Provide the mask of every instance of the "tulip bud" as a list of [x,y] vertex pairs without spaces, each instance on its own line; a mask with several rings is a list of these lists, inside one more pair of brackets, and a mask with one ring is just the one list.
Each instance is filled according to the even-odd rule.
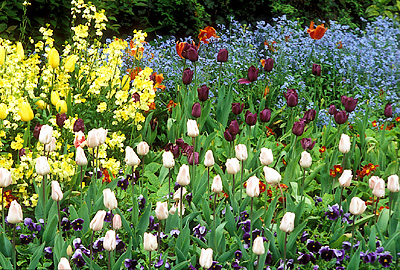
[[238,115],[242,112],[244,108],[244,104],[242,103],[243,104],[237,103],[232,103],[232,113],[236,115]]
[[392,117],[393,113],[392,112],[392,106],[389,102],[388,104],[386,104],[384,111],[384,115],[387,117]]
[[295,89],[288,89],[287,93],[284,93],[284,96],[287,101],[287,105],[290,107],[295,107],[298,103],[298,95]]
[[253,245],[252,250],[254,254],[259,255],[263,255],[265,252],[265,250],[263,242],[263,237],[257,236],[259,237],[256,237],[253,243]]
[[106,208],[110,210],[116,209],[118,207],[118,203],[116,198],[114,192],[113,192],[108,188],[103,190],[103,202]]
[[249,67],[248,72],[248,78],[250,82],[252,82],[256,81],[258,77],[259,69],[254,67],[253,65]]
[[104,239],[103,244],[104,249],[108,251],[112,251],[115,250],[116,246],[116,234],[114,230],[108,230],[106,234]]
[[266,72],[271,72],[273,68],[274,64],[274,60],[270,58],[267,58],[266,60],[265,58],[264,69]]
[[5,62],[5,55],[6,55],[4,46],[1,46],[0,44],[0,66],[3,66]]
[[222,192],[223,188],[222,181],[220,175],[216,175],[213,179],[213,180],[211,188],[212,192],[217,193],[218,193]]
[[357,197],[353,197],[351,200],[349,208],[349,212],[354,215],[359,215],[363,214],[366,209],[366,207],[365,202],[361,199]]
[[358,99],[355,99],[351,97],[343,96],[341,97],[341,101],[344,106],[346,111],[350,113],[350,112],[354,111],[355,108],[357,104]]
[[188,165],[184,164],[180,167],[180,169],[176,179],[178,184],[182,186],[186,186],[189,185],[190,181],[190,178],[189,169]]
[[174,167],[175,163],[174,156],[172,152],[168,151],[164,152],[162,156],[163,158],[163,165],[164,167],[169,169]]
[[107,130],[103,128],[99,128],[98,130],[97,128],[97,132],[99,137],[99,145],[101,145],[105,143],[107,136],[108,130]]
[[76,150],[76,156],[75,160],[77,165],[80,166],[84,166],[88,164],[88,161],[86,157],[83,149],[79,146],[78,146]]
[[189,154],[188,157],[188,161],[189,165],[193,165],[193,161],[195,165],[198,165],[199,163],[199,153],[197,152],[193,152]]
[[7,109],[7,105],[3,103],[1,103],[0,106],[0,119],[4,120],[7,117],[8,113]]
[[183,72],[182,80],[184,85],[189,85],[192,81],[193,77],[193,73],[194,74],[192,70],[189,69],[191,68],[186,68]]
[[351,147],[350,137],[346,134],[342,134],[339,143],[339,151],[344,154],[349,152]]
[[374,188],[375,184],[379,179],[379,177],[375,176],[371,176],[369,180],[369,187],[372,191]]
[[199,135],[199,131],[196,120],[188,119],[187,124],[187,130],[188,136],[192,137],[193,138],[197,137]]
[[302,121],[296,121],[298,122],[294,122],[292,130],[293,134],[295,134],[297,136],[301,136],[303,134],[305,126],[305,123]]
[[59,65],[60,59],[59,54],[56,48],[52,47],[54,48],[51,48],[48,54],[48,59],[50,66],[54,69],[58,67]]
[[55,151],[56,147],[56,140],[53,136],[52,139],[50,143],[49,144],[45,144],[44,149],[47,152],[51,152]]
[[385,196],[385,183],[383,179],[379,178],[378,177],[377,181],[376,181],[372,192],[376,197],[381,198]]
[[268,184],[272,186],[276,186],[280,183],[281,179],[281,175],[275,169],[265,166],[263,168],[265,177],[267,184]]
[[340,186],[345,187],[349,187],[351,183],[352,177],[353,177],[352,172],[351,170],[344,170],[342,174],[338,179]]
[[286,233],[289,233],[293,231],[294,229],[295,213],[290,212],[286,212],[283,217],[281,221],[280,227],[279,228]]
[[166,220],[168,217],[168,202],[157,202],[155,212],[156,216],[158,220]]
[[198,96],[199,100],[203,102],[207,100],[208,99],[209,91],[209,87],[205,86],[207,85],[203,85],[199,88],[198,89]]
[[123,76],[123,77],[121,81],[121,89],[125,91],[128,91],[130,87],[130,83],[131,79],[130,75],[127,75]]
[[[71,245],[68,245],[67,250],[66,251],[68,256],[72,256],[73,254],[73,250]],[[61,259],[63,259],[62,257]]]
[[56,91],[52,91],[51,94],[51,102],[55,107],[57,104],[60,100],[59,94]]
[[[175,203],[178,205],[173,205],[170,209],[169,214],[174,215],[176,211],[178,211],[178,215],[181,216],[180,204],[180,200],[179,200]],[[185,207],[182,203],[182,210],[183,208],[182,215],[184,215],[185,211]]]
[[61,114],[64,113],[66,113],[68,109],[67,108],[67,104],[65,100],[61,100],[61,99],[56,103],[55,107],[56,105],[56,111]]
[[35,137],[38,141],[39,138],[40,132],[43,125],[42,125],[38,123],[37,123],[35,127],[34,128],[33,133],[34,139]]
[[189,44],[188,45],[192,46],[188,49],[187,54],[187,59],[191,61],[191,62],[195,62],[198,61],[198,54],[197,49],[196,47]]
[[158,246],[157,239],[158,238],[150,233],[144,233],[143,239],[144,239],[143,247],[145,251],[153,251],[157,250]]
[[316,116],[316,110],[312,109],[310,109],[306,111],[303,117],[304,121],[305,119],[306,124],[307,124],[314,120]]
[[115,214],[113,218],[113,230],[118,230],[122,227],[122,223],[121,216],[119,214]]
[[310,154],[306,151],[304,151],[301,153],[300,166],[303,168],[308,168],[310,167],[312,163],[312,159]]
[[147,142],[144,141],[140,142],[137,146],[137,153],[142,156],[144,156],[148,154],[149,150],[149,144],[148,146]]
[[241,161],[247,160],[248,156],[246,145],[242,144],[239,144],[235,146],[235,148],[236,158]]
[[250,197],[258,197],[260,193],[259,184],[259,179],[255,176],[253,176],[249,178],[246,183],[247,183],[246,188],[246,194]]
[[317,64],[313,64],[312,69],[312,74],[316,76],[321,76],[321,66]]
[[78,118],[74,123],[73,130],[75,132],[79,132],[80,130],[83,134],[85,131],[84,121],[80,118]]
[[228,53],[227,49],[223,48],[224,49],[220,49],[217,55],[217,62],[227,62],[228,58]]
[[228,129],[226,129],[224,133],[224,137],[227,141],[231,142],[229,141],[234,141],[236,137],[236,135],[230,133]]
[[135,166],[139,165],[141,161],[134,151],[130,146],[127,146],[125,151],[126,155],[125,156],[125,161],[128,166]]
[[0,168],[0,187],[3,188],[7,187],[11,184],[12,184],[11,172],[4,168]]
[[273,154],[271,149],[265,148],[261,148],[261,150],[260,154],[259,159],[262,165],[267,166],[273,163]]
[[394,192],[399,192],[399,177],[396,175],[392,175],[388,177],[388,183],[387,187],[389,191]]
[[208,150],[205,155],[204,165],[207,167],[211,167],[215,164],[213,154],[212,150]]
[[66,72],[73,72],[75,69],[75,65],[78,59],[78,56],[74,55],[70,55],[70,57],[69,55],[65,61],[64,66],[65,73]]
[[53,200],[58,202],[59,200],[60,202],[63,198],[63,194],[60,187],[59,183],[56,181],[52,181],[51,184],[52,191],[51,195]]
[[256,124],[257,120],[257,115],[258,114],[254,113],[255,114],[251,113],[248,109],[245,115],[245,120],[246,124],[249,124],[247,125],[252,126]]
[[13,200],[10,205],[8,214],[7,218],[7,222],[11,224],[15,224],[23,221],[23,215],[21,207],[18,203],[17,201]]
[[21,102],[19,105],[19,116],[20,116],[22,121],[26,122],[31,121],[34,117],[34,115],[30,105],[28,102]]
[[192,116],[195,118],[199,118],[201,115],[201,107],[200,103],[197,102],[193,104],[192,109]]
[[102,210],[99,210],[91,221],[89,226],[92,231],[101,231],[103,228],[103,224],[106,214],[107,214],[106,211]]
[[333,105],[330,105],[328,112],[330,115],[335,115],[335,114],[337,111],[336,106],[332,104]]
[[211,248],[205,249],[204,250],[202,247],[200,256],[199,261],[200,266],[204,268],[205,269],[210,269],[213,263],[213,251]]
[[[181,188],[178,188],[174,194],[173,195],[173,200],[178,201],[180,200],[181,196]],[[182,187],[182,199],[183,197],[186,193],[187,191],[185,187]],[[170,212],[171,214],[171,211]]]
[[[58,266],[58,270],[71,270],[71,267],[67,258],[63,257],[62,257],[59,262]],[[70,256],[74,253],[70,253],[72,254],[70,255],[66,254],[69,256]],[[71,252],[72,252],[72,248],[71,247]],[[68,249],[67,250],[68,252]]]
[[87,144],[89,148],[95,148],[99,146],[100,144],[100,139],[99,134],[97,129],[92,129],[92,130],[88,132],[87,139]]
[[65,114],[67,113],[61,113],[63,114],[58,113],[56,116],[56,121],[57,127],[58,125],[61,129],[63,127],[65,122],[68,118],[69,117]]
[[228,128],[229,133],[233,136],[237,136],[235,135],[239,134],[240,130],[239,125],[237,121],[238,120],[232,120]]
[[266,123],[270,120],[271,116],[271,110],[269,109],[265,109],[261,111],[260,114],[260,118],[261,122]]
[[47,158],[45,156],[41,156],[36,159],[36,163],[35,167],[36,173],[43,176],[49,174],[50,172],[50,167],[48,163]]
[[240,171],[240,167],[239,160],[236,158],[230,158],[232,159],[227,159],[226,164],[226,169],[228,173],[229,174],[233,174],[233,175],[239,172]]
[[21,42],[17,42],[17,44],[16,51],[19,58],[19,60],[23,60],[24,58],[24,50]]
[[334,119],[336,123],[340,125],[340,124],[344,124],[347,120],[348,119],[348,115],[347,115],[346,111],[342,110],[344,111],[339,111],[334,114]]
[[312,141],[312,139],[310,138],[304,138],[300,140],[301,144],[301,145],[304,150],[312,150],[315,145],[316,141]]
[[47,125],[43,125],[40,131],[39,136],[39,142],[43,144],[49,144],[51,142],[52,138],[53,128],[51,126]]

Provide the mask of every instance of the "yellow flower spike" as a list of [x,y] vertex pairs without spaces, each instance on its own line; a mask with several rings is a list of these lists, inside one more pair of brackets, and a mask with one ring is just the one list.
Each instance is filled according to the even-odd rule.
[[3,120],[7,117],[8,114],[7,109],[7,105],[3,103],[1,103],[0,106],[0,119],[4,119]]
[[42,108],[42,110],[46,108],[46,104],[43,100],[39,100],[35,103],[41,110]]
[[75,69],[75,65],[78,59],[78,56],[74,55],[70,55],[70,57],[69,55],[65,61],[64,66],[65,73],[66,72],[73,72]]
[[125,91],[129,90],[129,86],[130,86],[129,84],[130,80],[131,80],[129,75],[124,75],[126,76],[123,76],[121,84],[121,88]]
[[52,91],[51,96],[51,102],[55,107],[57,104],[60,100],[60,98],[58,92]]
[[51,48],[48,54],[48,61],[50,65],[53,69],[57,68],[59,65],[60,59],[58,51],[54,48],[55,47]]
[[23,60],[24,58],[24,50],[21,42],[18,42],[17,45],[17,49],[16,47],[17,52],[17,56],[18,55],[20,60]]
[[63,114],[61,113],[66,113],[67,111],[67,104],[65,100],[59,100],[57,104],[56,105],[56,109],[58,113]]
[[22,121],[26,122],[30,121],[34,118],[34,114],[29,103],[24,101],[19,104],[19,114],[21,118]]
[[4,46],[0,46],[0,66],[3,66],[5,62],[5,50]]

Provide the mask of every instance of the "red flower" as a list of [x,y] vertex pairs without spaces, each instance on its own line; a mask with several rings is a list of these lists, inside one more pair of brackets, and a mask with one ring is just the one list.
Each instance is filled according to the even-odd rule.
[[209,26],[205,27],[207,28],[201,29],[200,28],[200,32],[198,36],[199,42],[199,46],[201,42],[207,44],[209,43],[208,39],[210,39],[212,37],[218,38],[218,37],[214,28]]
[[266,188],[266,184],[264,184],[260,179],[259,184],[260,193],[261,193],[265,192]]
[[105,182],[110,183],[111,181],[111,179],[108,171],[105,167],[102,171],[103,175],[104,176],[102,181],[103,183]]
[[400,117],[396,117],[395,121],[398,122],[400,122]]
[[282,162],[286,167],[287,164],[284,158],[282,158]]
[[186,43],[187,42],[181,42],[177,41],[176,44],[176,50],[179,57],[183,59],[184,57],[182,56],[182,52],[184,47]]
[[307,31],[312,39],[317,40],[321,39],[324,35],[327,29],[327,28],[324,27],[324,24],[318,25],[315,30],[314,27],[314,22],[312,21],[310,25],[309,29],[307,29]]
[[325,152],[326,151],[326,147],[324,146],[322,146],[319,150],[319,151],[321,154]]
[[334,165],[334,170],[338,173],[342,173],[343,171],[343,167],[339,165]]
[[330,176],[335,177],[336,177],[336,171],[332,169],[330,169]]

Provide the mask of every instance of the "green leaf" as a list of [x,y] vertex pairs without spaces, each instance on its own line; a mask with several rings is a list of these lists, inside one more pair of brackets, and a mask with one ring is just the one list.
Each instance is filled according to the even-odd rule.
[[49,246],[53,246],[53,244],[57,230],[58,224],[57,226],[58,220],[58,216],[56,215],[54,215],[50,220],[46,226],[46,228],[43,235],[43,241],[45,241]]
[[348,266],[347,265],[347,269],[356,270],[358,270],[360,261],[360,259],[361,245],[354,254],[350,260],[350,262]]
[[180,270],[186,268],[186,270],[189,264],[189,261],[184,261],[182,262],[181,262],[176,265],[171,269],[174,270]]
[[123,253],[119,258],[115,264],[113,268],[113,270],[120,270],[122,266],[122,265],[125,260],[126,259],[131,257],[132,249],[132,237],[129,242],[128,248],[127,248],[126,252]]
[[4,232],[3,231],[0,235],[0,253],[4,254],[4,256],[9,257],[13,256],[12,255],[12,249],[13,249],[12,245],[10,241],[6,236]]
[[[95,270],[102,270],[102,268],[94,261],[92,261],[92,269]],[[90,266],[91,262],[91,260],[84,254],[82,254],[85,261],[88,266]]]
[[28,269],[36,269],[42,254],[43,249],[46,243],[47,242],[43,242],[41,246],[37,249],[36,250],[33,255],[31,259],[30,263],[28,267]]
[[2,269],[13,269],[13,267],[10,261],[11,260],[9,260],[5,257],[4,256],[1,252],[0,254],[0,264],[2,267]]
[[130,225],[127,221],[122,213],[119,208],[117,208],[115,209],[118,214],[119,214],[121,218],[122,224],[125,230],[129,235],[130,237],[134,237],[133,236],[132,230]]
[[[276,204],[277,202],[278,196],[275,196],[274,200],[269,204],[268,209],[266,212],[264,219],[264,223],[266,227],[269,227],[273,217],[273,215],[275,211]],[[229,225],[229,222],[228,223]]]
[[150,202],[147,207],[144,213],[143,213],[141,218],[138,223],[136,227],[136,231],[138,232],[138,236],[137,234],[136,237],[141,236],[143,236],[144,232],[148,230],[147,229],[149,224],[149,218],[152,204]]
[[225,207],[226,212],[225,216],[227,221],[227,225],[226,226],[227,230],[231,237],[233,237],[235,235],[236,229],[236,223],[234,219],[234,217],[231,210],[230,209],[229,204],[226,204],[226,209]]

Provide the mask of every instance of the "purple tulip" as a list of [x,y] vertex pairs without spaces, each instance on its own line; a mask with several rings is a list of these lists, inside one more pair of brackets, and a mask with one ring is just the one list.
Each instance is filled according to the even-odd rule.
[[274,60],[271,58],[267,58],[269,59],[265,59],[264,70],[267,72],[271,72],[273,68],[274,64]]
[[193,45],[188,43],[185,43],[184,47],[182,51],[182,57],[191,61],[191,62],[195,62],[198,61],[198,54],[196,46]]
[[242,103],[243,104],[237,103],[232,103],[232,110],[233,114],[238,115],[242,112],[244,108],[244,104]]
[[198,96],[199,100],[203,102],[207,100],[208,99],[209,91],[209,87],[205,86],[207,85],[203,85],[199,88],[198,89]]
[[242,78],[237,81],[241,84],[244,84],[253,82],[257,80],[258,76],[259,69],[255,68],[253,65],[249,67],[248,72],[247,78]]
[[224,49],[220,49],[220,51],[218,53],[217,58],[217,62],[227,62],[228,58],[228,53],[227,49],[223,48]]
[[197,102],[193,104],[192,109],[192,116],[196,118],[199,118],[201,115],[201,107],[200,103]]
[[312,109],[308,110],[307,110],[304,115],[303,118],[307,124],[314,120],[316,116],[316,110]]
[[328,111],[330,115],[334,115],[337,111],[336,106],[332,104],[331,106],[330,104],[329,110],[330,111]]
[[229,141],[234,141],[236,136],[237,135],[232,135],[227,128],[224,133],[224,137],[227,141],[231,142]]
[[316,141],[312,141],[312,138],[304,138],[302,139],[301,140],[301,145],[304,150],[312,150],[316,143]]
[[312,74],[316,76],[321,76],[321,66],[317,64],[313,64],[312,69]]
[[75,122],[73,127],[73,131],[76,132],[82,131],[83,133],[85,132],[85,128],[84,121],[80,118],[78,118]]
[[387,117],[392,117],[393,113],[392,112],[392,106],[389,102],[388,104],[386,104],[384,111],[384,115]]
[[284,96],[287,101],[287,105],[290,107],[295,107],[298,103],[298,95],[295,89],[288,89],[287,93],[284,94]]
[[61,113],[57,113],[56,118],[56,124],[61,128],[64,126],[64,122],[68,119],[67,115],[65,113],[59,114]]
[[36,139],[39,139],[39,135],[42,127],[44,125],[42,125],[38,123],[37,123],[35,127],[34,126],[33,135]]
[[183,72],[182,80],[185,85],[187,85],[191,83],[193,78],[193,74],[194,74],[192,70],[189,69],[191,68],[186,68]]
[[245,122],[250,126],[252,126],[256,124],[257,120],[257,115],[258,114],[254,113],[255,114],[251,113],[248,109],[245,115]]
[[343,111],[339,111],[335,113],[334,118],[337,124],[343,124],[347,121],[348,117],[347,113],[345,112],[347,111],[341,110]]
[[351,97],[343,96],[341,97],[341,101],[344,106],[346,111],[350,113],[350,112],[354,111],[355,108],[357,104],[358,99],[355,99]]
[[[199,154],[198,152],[194,152],[194,155],[195,165],[198,165],[199,163]],[[189,156],[188,157],[188,161],[189,165],[193,165],[193,153]]]
[[234,136],[238,134],[239,134],[239,125],[237,121],[235,120],[231,121],[231,122],[228,128],[229,133],[233,135]]
[[265,123],[269,121],[271,117],[271,110],[269,109],[265,109],[261,111],[260,114],[260,118],[261,122],[264,122]]
[[303,134],[305,126],[305,122],[303,121],[298,121],[293,124],[292,132],[297,136],[301,136]]

